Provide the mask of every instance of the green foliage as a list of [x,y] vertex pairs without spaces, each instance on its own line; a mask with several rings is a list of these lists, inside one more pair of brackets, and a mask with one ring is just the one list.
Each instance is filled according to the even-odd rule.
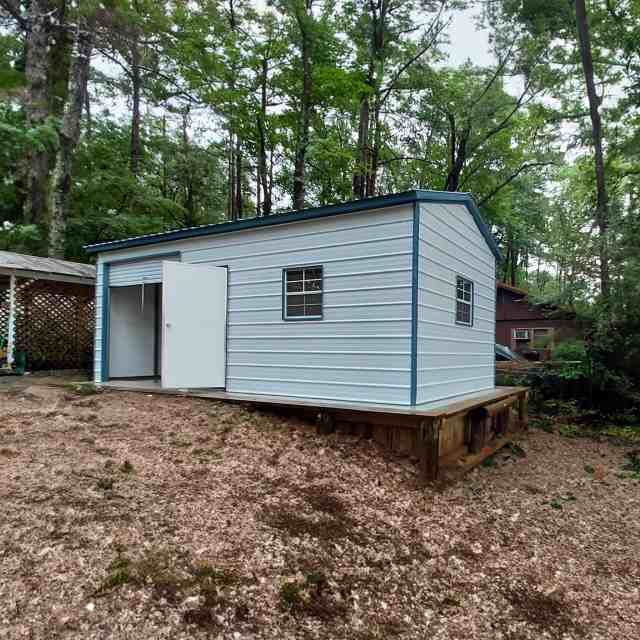
[[302,587],[297,582],[287,581],[281,585],[280,592],[280,598],[284,608],[293,609],[300,607],[303,601]]
[[632,450],[634,451],[627,452],[626,456],[628,461],[623,465],[622,470],[629,472],[630,477],[634,479],[640,480],[640,450]]
[[548,502],[549,506],[555,509],[562,510],[565,504],[571,502],[578,500],[574,495],[570,494],[556,498],[555,498]]
[[568,340],[560,343],[552,350],[552,359],[555,361],[565,361],[580,362],[584,361],[587,357],[586,347],[584,341],[578,340]]
[[559,431],[560,435],[569,438],[575,438],[581,436],[580,426],[573,424],[566,424],[560,426]]
[[15,224],[6,219],[0,228],[0,249],[2,250],[28,254],[33,253],[37,253],[42,245],[42,240],[41,229],[37,225],[31,224],[27,225]]

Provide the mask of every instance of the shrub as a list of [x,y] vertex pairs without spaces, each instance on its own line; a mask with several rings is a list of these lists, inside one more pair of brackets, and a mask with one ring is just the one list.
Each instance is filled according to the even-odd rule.
[[571,340],[569,341],[562,342],[552,351],[552,359],[556,361],[577,361],[584,362],[587,358],[587,354],[585,344],[582,340]]

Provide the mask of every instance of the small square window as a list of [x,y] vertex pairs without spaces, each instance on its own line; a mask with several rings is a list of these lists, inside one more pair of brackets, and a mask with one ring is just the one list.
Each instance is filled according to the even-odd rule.
[[460,276],[456,276],[456,306],[455,310],[456,318],[456,323],[469,326],[473,325],[473,282]]
[[284,282],[283,291],[283,319],[287,320],[322,319],[323,291],[323,271],[321,265],[305,268],[285,269],[283,273]]

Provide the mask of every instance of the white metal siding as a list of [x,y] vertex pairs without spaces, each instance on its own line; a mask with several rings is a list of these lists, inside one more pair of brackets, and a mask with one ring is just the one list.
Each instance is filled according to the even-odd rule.
[[[268,394],[302,398],[397,404],[410,404],[412,205],[396,207],[172,242],[103,254],[101,260],[116,260],[165,251],[181,251],[183,262],[229,266],[228,358],[227,390],[231,392]],[[322,265],[324,278],[324,319],[316,321],[282,321],[282,271],[284,267]]]
[[168,256],[160,258],[150,258],[149,260],[121,263],[110,266],[109,271],[109,286],[114,287],[121,287],[139,284],[145,284],[160,283],[162,280],[162,262],[166,260],[178,260],[178,256]]
[[[420,215],[418,317],[417,404],[434,404],[459,396],[493,388],[495,384],[495,357],[494,353],[495,327],[495,258],[465,205],[428,203],[421,205]],[[474,281],[474,320],[472,327],[455,324],[455,296],[456,274]]]

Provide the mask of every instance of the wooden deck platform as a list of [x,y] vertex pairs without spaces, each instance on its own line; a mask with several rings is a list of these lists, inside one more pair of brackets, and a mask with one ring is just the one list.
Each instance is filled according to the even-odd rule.
[[426,482],[439,480],[461,473],[478,464],[505,444],[513,432],[526,428],[528,388],[524,387],[497,387],[489,391],[476,393],[436,405],[408,406],[337,402],[255,394],[242,394],[213,389],[164,389],[156,380],[113,380],[101,385],[114,390],[194,397],[220,401],[244,403],[302,414],[317,420],[318,430],[323,433],[341,430],[373,438],[390,451],[418,458],[422,480]]

